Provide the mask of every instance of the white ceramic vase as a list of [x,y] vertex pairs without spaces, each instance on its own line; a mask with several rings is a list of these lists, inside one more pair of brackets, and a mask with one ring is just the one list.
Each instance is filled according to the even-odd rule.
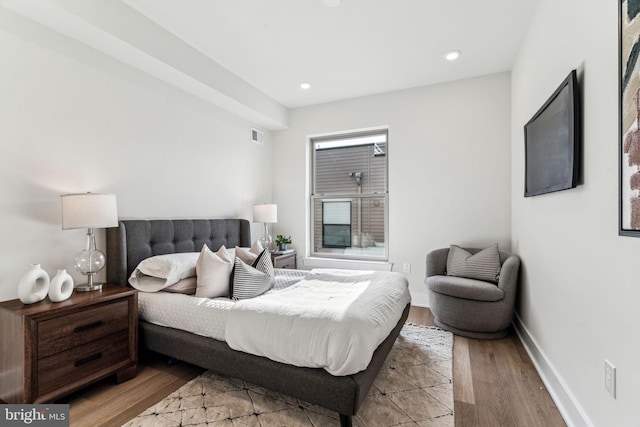
[[58,270],[56,275],[51,279],[50,285],[48,293],[49,299],[53,302],[58,302],[63,301],[67,299],[72,295],[74,287],[74,282],[72,277],[67,273],[65,269],[61,269],[63,270]]
[[24,304],[31,304],[43,300],[48,294],[50,283],[49,275],[41,268],[40,264],[32,264],[30,268],[22,277],[19,283],[19,287],[18,292],[20,301]]

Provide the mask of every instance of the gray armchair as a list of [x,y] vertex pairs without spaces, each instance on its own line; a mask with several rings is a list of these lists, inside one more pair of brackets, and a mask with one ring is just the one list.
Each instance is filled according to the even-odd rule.
[[[518,256],[500,251],[501,270],[497,284],[471,279],[446,275],[447,258],[449,253],[449,248],[435,249],[426,255],[426,276],[425,283],[428,288],[430,303],[430,308],[434,316],[434,323],[438,326],[455,334],[473,338],[488,339],[497,339],[508,335],[512,319],[517,288],[520,260]],[[464,248],[473,254],[481,249]]]

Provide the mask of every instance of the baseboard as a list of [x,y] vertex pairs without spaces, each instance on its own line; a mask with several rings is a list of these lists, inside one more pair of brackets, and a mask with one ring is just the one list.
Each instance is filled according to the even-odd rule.
[[517,313],[514,316],[513,322],[516,332],[526,351],[530,357],[539,375],[546,387],[564,420],[569,427],[595,427],[584,411],[571,391],[558,374],[556,370],[540,348],[523,323]]

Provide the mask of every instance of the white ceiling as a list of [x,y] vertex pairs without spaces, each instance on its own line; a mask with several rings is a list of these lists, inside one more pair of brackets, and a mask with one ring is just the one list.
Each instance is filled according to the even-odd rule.
[[[340,7],[328,8],[320,0],[121,0],[227,69],[285,106],[291,108],[506,71],[510,69],[539,0],[342,0]],[[455,62],[446,61],[442,56],[449,50],[462,50],[462,56]],[[309,91],[300,90],[299,83],[309,80],[313,85]]]

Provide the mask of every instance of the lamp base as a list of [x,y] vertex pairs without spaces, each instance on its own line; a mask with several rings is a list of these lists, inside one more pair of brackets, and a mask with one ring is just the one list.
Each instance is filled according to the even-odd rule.
[[258,240],[261,246],[265,249],[270,251],[271,242],[272,242],[271,236],[266,235],[268,236],[264,237],[266,236],[261,236]]
[[263,248],[269,251],[270,251],[270,247],[272,242],[272,238],[268,231],[268,224],[264,222],[264,229],[263,234],[258,240]]
[[74,288],[75,290],[81,292],[94,291],[98,291],[102,290],[102,288],[103,284],[99,283],[89,283],[85,284],[79,285]]

